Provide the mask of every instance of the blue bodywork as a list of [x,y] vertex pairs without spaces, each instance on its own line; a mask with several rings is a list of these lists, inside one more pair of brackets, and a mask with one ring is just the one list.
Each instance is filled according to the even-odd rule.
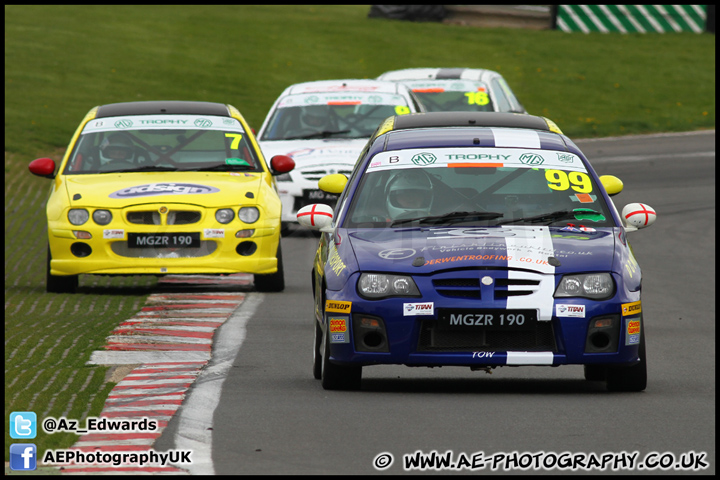
[[[631,365],[637,363],[642,323],[641,303],[641,273],[628,244],[619,216],[604,188],[597,191],[611,213],[613,226],[582,231],[566,226],[509,225],[486,227],[459,225],[437,227],[402,225],[385,229],[343,227],[354,194],[373,156],[383,151],[439,147],[468,147],[492,141],[487,128],[465,128],[460,132],[404,131],[390,132],[372,140],[362,154],[337,206],[334,232],[322,234],[313,269],[316,320],[329,344],[331,362],[347,365],[400,364],[415,366],[452,365],[478,367],[513,365],[551,365],[574,364]],[[601,300],[577,297],[553,298],[562,275],[610,272],[616,288],[612,298]],[[411,275],[421,296],[363,299],[358,290],[358,281],[362,272]],[[501,312],[535,312],[538,327],[533,331],[505,330],[492,339],[483,337],[483,321],[497,322]],[[563,135],[539,131],[542,150],[572,153],[579,156],[596,185],[600,184],[597,174],[577,146]],[[359,347],[357,324],[362,316],[382,321],[386,342],[377,349]],[[601,341],[592,346],[596,320],[608,319],[610,345],[604,348]],[[465,324],[452,331],[439,327],[452,311],[463,315]],[[484,320],[472,311],[490,312],[495,317]],[[339,302],[344,309],[325,309],[329,302]],[[332,320],[334,328],[327,332]]]

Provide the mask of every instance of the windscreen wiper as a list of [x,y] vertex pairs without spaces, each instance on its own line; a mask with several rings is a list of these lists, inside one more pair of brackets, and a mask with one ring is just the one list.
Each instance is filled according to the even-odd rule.
[[435,224],[454,223],[459,222],[479,220],[490,220],[504,216],[504,214],[499,212],[492,212],[480,211],[468,212],[463,211],[459,212],[451,212],[443,215],[435,216],[429,216],[414,218],[397,220],[391,223],[390,227],[392,227],[413,222]]
[[255,170],[254,166],[246,164],[230,164],[222,163],[220,164],[216,164],[205,166],[198,166],[190,168],[185,169],[181,169],[181,171],[242,171]]
[[344,130],[334,131],[324,130],[326,131],[317,132],[296,137],[292,137],[295,139],[305,139],[318,138],[316,137],[323,138],[328,138],[333,135],[338,134],[342,134],[349,133],[351,130]]
[[509,220],[502,222],[498,222],[497,225],[505,224],[509,224],[521,222],[528,223],[543,223],[549,225],[554,222],[567,219],[601,221],[606,220],[603,214],[594,210],[585,208],[577,208],[579,209],[567,210],[561,210],[530,217],[526,217]]
[[128,173],[141,172],[164,171],[176,171],[179,169],[177,167],[167,166],[151,165],[142,166],[131,168],[125,168],[116,170],[104,171],[98,173]]

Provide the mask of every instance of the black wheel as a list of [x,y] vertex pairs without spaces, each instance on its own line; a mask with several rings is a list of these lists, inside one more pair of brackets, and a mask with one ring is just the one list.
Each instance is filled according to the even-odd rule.
[[322,354],[320,349],[322,342],[322,330],[319,325],[317,321],[315,321],[315,334],[314,338],[313,361],[313,374],[314,378],[318,380],[322,378]]
[[329,360],[330,356],[330,348],[329,331],[325,336],[325,345],[321,361],[322,366],[321,371],[321,380],[323,388],[327,390],[359,390],[361,386],[362,366],[345,366],[334,364]]
[[52,275],[50,269],[51,255],[49,246],[48,245],[47,254],[46,279],[46,291],[52,293],[75,293],[79,283],[79,275],[59,276]]
[[633,392],[645,390],[647,383],[646,358],[646,351],[644,333],[644,325],[642,325],[642,329],[639,348],[639,354],[640,362],[630,367],[608,367],[607,374],[607,389],[610,391],[618,391]]
[[605,381],[606,377],[607,367],[600,365],[584,365],[584,376],[587,381]]
[[277,272],[272,274],[260,275],[254,275],[254,283],[257,291],[262,292],[279,292],[284,290],[285,283],[284,282],[284,272],[283,267],[281,246],[278,242],[277,257]]

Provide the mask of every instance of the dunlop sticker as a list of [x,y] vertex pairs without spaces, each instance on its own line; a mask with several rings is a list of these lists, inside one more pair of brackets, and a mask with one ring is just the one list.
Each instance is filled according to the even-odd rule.
[[622,304],[622,315],[625,316],[633,315],[641,313],[641,301],[631,302],[633,303]]
[[352,302],[348,301],[326,300],[326,306],[325,308],[326,312],[351,313],[351,308]]

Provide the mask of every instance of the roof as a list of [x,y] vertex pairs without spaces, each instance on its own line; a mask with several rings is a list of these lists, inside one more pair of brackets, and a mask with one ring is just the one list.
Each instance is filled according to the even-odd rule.
[[520,128],[550,131],[552,127],[545,118],[531,115],[501,112],[432,112],[425,113],[402,115],[394,117],[394,125],[392,130],[437,127],[464,126],[477,127],[481,126],[492,127],[499,127]]
[[96,118],[130,115],[178,114],[210,115],[221,116],[231,116],[227,106],[219,103],[192,101],[144,101],[142,102],[135,102],[117,103],[100,106],[97,111]]
[[386,81],[381,81],[370,79],[339,79],[335,80],[325,80],[301,83],[292,85],[285,90],[284,95],[298,94],[316,92],[353,92],[386,93],[399,93],[399,89],[397,83]]
[[471,80],[481,80],[484,75],[499,75],[496,71],[484,69],[458,68],[412,68],[408,69],[389,71],[384,73],[377,78],[380,80],[403,81],[408,80],[452,80],[456,79]]

